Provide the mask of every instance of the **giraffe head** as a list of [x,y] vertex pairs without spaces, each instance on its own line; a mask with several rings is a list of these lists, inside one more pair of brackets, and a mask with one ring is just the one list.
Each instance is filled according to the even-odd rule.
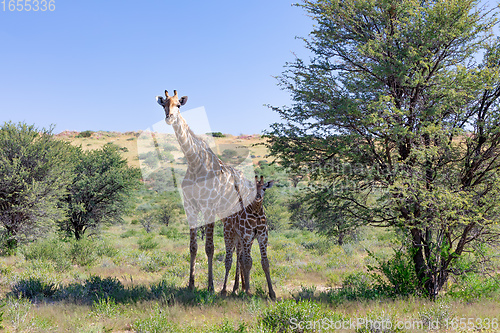
[[257,189],[256,200],[260,201],[261,200],[263,199],[265,191],[269,188],[270,188],[274,185],[275,181],[273,180],[266,182],[264,182],[264,178],[265,177],[261,176],[259,181],[258,176],[255,176],[256,185]]
[[169,91],[165,90],[165,99],[161,96],[156,96],[157,103],[163,107],[166,115],[166,119],[165,120],[167,124],[171,125],[176,117],[178,116],[180,106],[184,105],[187,101],[187,96],[182,96],[184,97],[179,98],[176,89],[173,96],[169,96],[168,92]]

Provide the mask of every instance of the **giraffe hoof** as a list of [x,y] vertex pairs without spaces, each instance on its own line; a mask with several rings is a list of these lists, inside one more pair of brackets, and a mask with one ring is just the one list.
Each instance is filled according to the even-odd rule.
[[221,297],[226,297],[226,290],[222,290],[220,293]]
[[275,291],[271,291],[269,294],[269,296],[272,301],[276,301],[276,294],[273,292]]

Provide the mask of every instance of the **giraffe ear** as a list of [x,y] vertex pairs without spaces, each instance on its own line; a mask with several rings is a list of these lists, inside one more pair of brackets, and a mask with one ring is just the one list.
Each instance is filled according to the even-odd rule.
[[274,185],[275,181],[273,180],[266,182],[263,187],[264,191],[265,190],[272,187]]
[[181,97],[179,101],[181,105],[184,105],[187,101],[188,97],[186,96],[182,96],[184,97]]
[[159,105],[163,106],[164,102],[164,100],[162,96],[156,96],[156,100]]

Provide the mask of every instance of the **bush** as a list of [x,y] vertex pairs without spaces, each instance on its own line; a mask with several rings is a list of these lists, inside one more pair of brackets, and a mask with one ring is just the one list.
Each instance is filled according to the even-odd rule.
[[127,238],[135,236],[139,234],[135,229],[130,229],[120,235],[121,238]]
[[329,301],[336,304],[341,303],[347,300],[353,301],[356,300],[371,300],[383,297],[384,296],[374,284],[372,276],[363,272],[354,272],[346,275],[342,282],[342,287],[339,289],[334,289],[329,291],[325,294]]
[[223,323],[212,326],[205,330],[205,332],[210,333],[243,333],[248,332],[247,324],[243,323],[239,323],[235,328],[235,325],[226,320]]
[[20,280],[13,286],[11,290],[11,294],[17,298],[23,297],[25,298],[32,299],[49,298],[53,296],[58,290],[57,286],[53,283],[45,282],[38,278],[30,277],[29,278]]
[[180,232],[179,232],[177,228],[173,227],[162,226],[160,230],[159,234],[168,238],[172,240],[177,240],[182,238],[182,236]]
[[[372,277],[376,280],[375,287],[383,293],[390,297],[417,295],[422,294],[415,271],[415,267],[411,256],[407,253],[400,250],[395,250],[393,257],[387,260],[383,260],[375,257],[374,254],[368,251],[369,256],[375,259],[377,266],[368,265],[368,270],[373,272]],[[375,273],[379,271],[382,275]]]
[[154,237],[153,235],[149,235],[145,237],[138,240],[139,249],[142,250],[151,250],[157,248],[159,245],[159,243],[155,241],[154,242]]
[[219,132],[210,132],[212,133],[207,133],[207,134],[212,136],[213,137],[217,137],[222,138],[226,136],[223,133]]
[[54,263],[56,270],[60,272],[67,271],[70,267],[71,263],[68,257],[68,244],[62,241],[55,238],[46,238],[48,239],[39,240],[32,243],[28,244],[20,249],[21,254],[25,257],[26,260],[36,260],[49,261]]
[[[297,332],[297,326],[298,322],[315,321],[325,318],[330,318],[335,321],[343,318],[338,314],[325,313],[318,304],[308,301],[297,302],[294,300],[285,300],[273,304],[263,311],[263,312],[258,319],[258,325],[262,327],[265,331],[280,332]],[[300,332],[314,332],[314,329],[306,329]]]
[[483,299],[490,299],[500,294],[500,283],[499,276],[495,277],[487,277],[476,274],[467,274],[459,278],[456,283],[452,285],[447,295],[453,298],[460,299],[469,302],[477,301]]
[[91,137],[94,132],[90,130],[85,130],[87,131],[83,131],[79,133],[76,137],[79,138],[87,138]]
[[97,256],[95,244],[89,238],[83,238],[79,240],[71,240],[70,245],[68,252],[68,256],[73,263],[80,266],[89,266],[93,264],[97,260]]
[[108,277],[103,279],[98,276],[91,276],[84,284],[84,289],[87,297],[95,301],[102,299],[111,299],[123,302],[127,298],[127,294],[123,285],[117,278],[113,277]]
[[93,302],[92,307],[92,313],[98,317],[112,318],[118,316],[120,313],[120,309],[118,305],[116,303],[114,299],[105,298],[101,298],[96,301]]

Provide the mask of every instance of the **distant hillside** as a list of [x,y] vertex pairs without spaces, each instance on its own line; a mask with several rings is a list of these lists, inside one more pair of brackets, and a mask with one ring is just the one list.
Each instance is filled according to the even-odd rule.
[[[97,149],[108,143],[112,143],[121,148],[123,155],[127,160],[129,165],[139,168],[139,157],[137,144],[137,140],[143,131],[122,133],[118,132],[98,131],[94,132],[90,131],[79,132],[75,131],[64,131],[54,136],[63,140],[67,140],[73,145],[80,146],[85,150]],[[264,142],[261,136],[256,134],[235,136],[226,134],[224,137],[214,137],[215,142],[217,149],[216,153],[226,162],[230,164],[237,164],[239,156],[242,151],[250,155],[254,164],[256,164],[260,161],[265,160],[271,161],[265,156],[269,153],[263,145],[254,146],[252,145]]]

